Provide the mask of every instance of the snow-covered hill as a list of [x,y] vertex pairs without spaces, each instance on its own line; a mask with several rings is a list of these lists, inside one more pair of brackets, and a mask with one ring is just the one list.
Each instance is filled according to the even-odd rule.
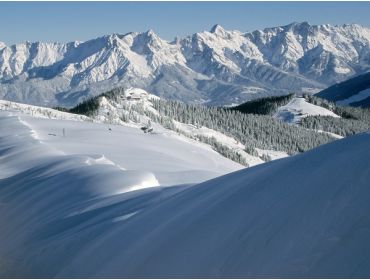
[[[159,100],[160,98],[141,89],[135,88],[130,88],[126,90],[119,89],[115,90],[115,97],[111,98],[101,97],[99,100],[99,107],[97,111],[92,114],[92,118],[100,122],[111,123],[121,125],[128,125],[141,129],[150,127],[155,133],[160,132],[172,133],[174,131],[185,137],[210,144],[208,140],[212,139],[216,145],[221,145],[231,153],[237,155],[241,158],[241,162],[248,167],[263,163],[263,162],[289,156],[288,151],[280,150],[271,150],[263,147],[262,143],[257,143],[257,147],[254,149],[254,153],[246,152],[246,144],[242,143],[225,131],[221,132],[216,128],[199,125],[195,125],[184,121],[180,122],[166,116],[163,112],[159,112],[153,105],[153,100]],[[315,107],[320,108],[324,111],[324,108],[306,103],[307,108]],[[214,147],[216,151],[218,147]],[[158,106],[165,106],[163,104]]]
[[53,109],[26,104],[3,100],[0,100],[0,111],[4,111],[16,113],[21,113],[33,116],[33,117],[42,118],[61,120],[86,121],[93,121],[93,119],[83,115],[73,114]]
[[[169,102],[138,88],[118,88],[99,96],[79,105],[70,111],[81,114],[82,116],[40,107],[7,101],[0,101],[0,109],[9,110],[45,118],[73,120],[80,120],[133,127],[143,132],[167,134],[173,137],[181,137],[189,140],[206,144],[222,155],[245,166],[249,167],[311,149],[317,146],[342,137],[331,130],[327,131],[321,127],[307,130],[306,126],[291,127],[281,123],[280,121],[290,124],[301,124],[301,119],[310,116],[327,116],[339,118],[333,111],[308,102],[302,97],[287,96],[285,101],[277,101],[273,98],[261,99],[254,105],[266,109],[265,116],[260,117],[253,115],[247,110],[248,115],[238,113],[234,114],[226,109],[219,108],[214,111],[210,108],[199,106],[188,106],[179,102]],[[273,108],[271,112],[267,113],[269,106]],[[367,130],[361,128],[358,132]],[[328,135],[322,137],[318,134]],[[255,102],[247,102],[246,105]],[[267,101],[271,105],[265,105]]]
[[27,42],[11,46],[0,45],[0,98],[10,100],[45,106],[72,106],[88,97],[121,86],[142,88],[158,96],[190,102],[198,102],[214,105],[223,105],[238,104],[251,99],[265,96],[286,94],[290,92],[316,92],[334,83],[369,70],[370,32],[368,28],[354,24],[338,26],[324,25],[311,25],[305,22],[245,33],[238,31],[229,31],[216,24],[209,32],[205,31],[171,42],[163,40],[151,30],[143,33],[113,34],[84,42],[56,43]]
[[335,102],[339,105],[346,105],[358,107],[370,107],[370,73],[366,73],[336,84],[316,94],[318,97],[326,99]]
[[[119,123],[119,125],[103,122],[104,117],[98,118],[91,118],[52,110],[45,108],[36,107],[29,105],[18,104],[13,102],[11,108],[7,107],[5,111],[0,111],[0,114],[14,116],[14,125],[18,122],[26,126],[21,134],[27,134],[27,129],[35,139],[30,142],[38,142],[57,151],[62,154],[87,157],[86,163],[97,162],[102,163],[109,162],[120,169],[133,171],[138,170],[151,173],[160,185],[190,184],[197,183],[244,167],[216,153],[210,146],[185,137],[156,125],[156,132],[144,134],[139,125],[134,123]],[[6,122],[3,121],[2,129],[6,135],[11,133],[7,128]],[[18,149],[22,152],[24,148],[15,147],[11,149],[17,151]],[[17,110],[18,106],[22,106],[22,111]],[[21,124],[17,124],[21,128]]]
[[[31,117],[11,117],[1,112],[0,149],[0,213],[0,276],[7,278],[102,278],[207,278],[260,278],[368,278],[370,274],[369,206],[370,194],[368,183],[370,179],[370,168],[368,161],[370,154],[370,134],[356,135],[318,148],[303,154],[238,171],[194,186],[156,187],[155,176],[150,170],[133,172],[119,167],[105,158],[94,156],[63,153],[53,144],[65,142],[70,137],[75,139],[74,144],[86,150],[86,144],[78,141],[79,130],[68,129],[65,138],[58,133],[59,140],[50,140],[46,133],[52,126],[58,131],[68,122],[40,119],[32,124]],[[113,127],[112,131],[84,127],[90,138],[110,138],[119,127]],[[134,140],[122,138],[122,147],[149,135],[140,134]],[[163,158],[154,156],[146,166],[155,166],[162,163]],[[163,147],[170,147],[164,136],[160,138]],[[38,133],[39,140],[35,139],[29,127]],[[43,129],[45,122],[56,124]],[[72,122],[84,126],[88,122]],[[60,145],[66,147],[74,141]],[[131,156],[138,156],[133,149]],[[132,192],[132,185],[138,190]]]
[[327,109],[310,103],[305,100],[305,98],[299,97],[295,97],[287,104],[278,108],[276,114],[275,112],[274,117],[280,120],[285,122],[298,124],[302,118],[309,116],[329,116],[333,117],[338,118],[339,116]]
[[370,101],[370,88],[363,90],[360,91],[356,94],[350,97],[336,102],[339,105],[351,105],[353,104],[357,106],[370,107],[367,103]]
[[[166,135],[171,138],[200,144],[200,145],[219,152],[214,146],[212,147],[207,139],[212,140],[212,143],[222,146],[224,150],[236,155],[242,159],[238,162],[250,167],[271,160],[288,156],[287,152],[262,149],[256,150],[255,155],[247,154],[245,145],[233,138],[211,128],[184,123],[167,118],[169,122],[161,123],[158,120],[166,117],[160,114],[153,106],[152,102],[159,99],[158,97],[149,93],[142,89],[134,88],[130,88],[126,90],[117,89],[120,93],[115,100],[104,97],[99,98],[97,110],[89,117],[82,115],[73,114],[52,109],[8,101],[0,100],[0,110],[10,112],[15,115],[20,115],[25,117],[31,116],[32,123],[45,122],[48,132],[53,135],[62,133],[62,125],[56,125],[57,129],[48,121],[37,120],[37,118],[46,119],[93,122],[108,125],[115,125],[129,127],[136,129],[137,133],[141,134],[150,130],[150,135]],[[84,125],[78,125],[74,130],[83,129]],[[119,145],[119,143],[112,143],[112,145]],[[137,149],[143,148],[139,145]]]

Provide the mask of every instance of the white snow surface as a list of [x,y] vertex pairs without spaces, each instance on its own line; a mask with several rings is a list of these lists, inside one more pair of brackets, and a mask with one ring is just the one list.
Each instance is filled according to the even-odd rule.
[[[170,278],[219,278],[368,278],[370,274],[370,236],[369,231],[370,191],[368,183],[370,179],[370,134],[366,133],[339,140],[302,154],[231,173],[193,186],[152,187],[129,192],[132,180],[141,181],[153,178],[155,173],[140,171],[133,173],[89,155],[66,154],[55,148],[57,140],[52,140],[43,134],[47,122],[52,122],[56,133],[70,121],[54,121],[38,119],[33,123],[31,117],[13,116],[3,112],[0,116],[0,213],[0,277],[5,278]],[[79,132],[70,126],[65,137],[77,138]],[[100,135],[93,127],[85,127],[90,133],[90,138]],[[32,137],[31,130],[19,118],[37,132],[39,140]],[[114,127],[112,132],[104,131],[105,139],[118,128]],[[160,156],[152,164],[162,164]],[[81,149],[85,149],[86,143],[80,142]],[[162,137],[163,147],[168,145]],[[132,156],[137,155],[133,149]]]
[[[196,140],[189,140],[200,135],[209,138],[213,138],[219,143],[227,147],[242,156],[248,167],[263,163],[265,161],[260,158],[249,154],[245,151],[245,146],[235,139],[220,132],[203,126],[199,127],[189,124],[183,123],[173,120],[174,126],[181,132],[181,136],[176,132],[166,129],[142,112],[135,111],[133,107],[140,105],[145,111],[149,111],[158,117],[161,114],[153,107],[152,100],[160,98],[139,88],[131,88],[122,92],[117,102],[103,97],[101,98],[99,111],[97,115],[94,119],[103,122],[113,123],[128,126],[139,128],[147,125],[148,120],[151,121],[156,133],[161,133],[180,139],[193,142]],[[140,120],[139,122],[129,121],[123,121],[121,117],[123,113],[124,115],[136,114]],[[287,154],[284,152],[278,152],[265,150],[266,155],[271,154],[264,159],[275,159],[274,153]]]
[[368,98],[369,96],[370,98],[370,88],[359,92],[356,94],[346,99],[341,100],[337,101],[336,100],[336,104],[341,105],[349,105],[352,103],[358,102]]
[[[202,143],[194,139],[195,136],[200,135],[210,138],[212,137],[219,143],[240,154],[244,159],[248,167],[263,163],[264,161],[277,158],[272,154],[277,153],[287,154],[284,152],[264,151],[271,155],[263,158],[264,160],[259,157],[253,156],[245,152],[245,146],[236,140],[217,131],[204,127],[197,128],[193,125],[173,121],[176,127],[182,131],[182,135],[176,132],[165,128],[152,120],[142,112],[135,111],[133,106],[141,106],[145,111],[149,111],[156,115],[160,115],[158,111],[153,108],[152,101],[160,98],[139,88],[130,88],[119,93],[118,103],[105,97],[100,98],[100,106],[97,113],[94,117],[89,117],[63,112],[57,110],[25,104],[8,101],[0,100],[0,110],[9,111],[16,115],[22,115],[23,119],[28,116],[33,116],[30,120],[32,123],[39,122],[46,124],[43,134],[52,136],[62,133],[65,125],[56,124],[57,131],[51,122],[38,120],[36,118],[60,120],[81,121],[99,123],[105,123],[108,130],[113,124],[137,129],[138,136],[142,133],[141,127],[146,126],[150,119],[155,132],[150,134],[152,138],[157,139],[155,135],[159,134],[169,139],[190,143],[208,151],[210,150],[214,151],[211,146]],[[131,120],[122,121],[122,114],[128,115],[133,114],[137,114],[138,120],[135,122]],[[211,171],[210,175],[216,169],[221,171],[223,167],[217,167],[213,164],[209,165],[209,169],[205,163],[202,169]],[[186,175],[191,182],[200,182],[199,178]],[[84,125],[76,124],[71,123],[78,130],[84,131]],[[110,157],[118,158],[114,151]],[[99,152],[105,146],[102,142]],[[200,157],[197,161],[203,163],[203,161]],[[94,153],[94,150],[88,150],[89,153]],[[199,172],[200,176],[203,176],[204,172]],[[77,149],[79,151],[78,143],[76,143]],[[59,149],[66,149],[64,146]],[[226,171],[231,171],[227,167]],[[115,160],[121,161],[121,158]],[[216,175],[224,174],[222,172]],[[214,158],[212,156],[207,158]],[[207,179],[211,178],[206,176]]]
[[151,30],[142,33],[112,34],[82,42],[58,43],[29,42],[8,46],[0,43],[0,98],[15,101],[44,106],[73,106],[87,98],[118,87],[134,87],[143,88],[158,96],[196,103],[207,101],[209,105],[222,105],[239,104],[249,100],[274,95],[281,95],[291,91],[301,93],[308,89],[320,90],[338,82],[369,71],[370,29],[357,24],[331,25],[311,25],[305,21],[251,32],[229,31],[216,24],[210,31],[199,32],[171,42],[163,40]]
[[29,109],[25,111],[12,110],[11,114],[19,117],[19,121],[26,125],[32,132],[32,136],[44,144],[53,148],[67,155],[86,154],[102,161],[104,159],[124,170],[138,170],[152,173],[160,185],[194,184],[244,167],[220,155],[209,146],[176,134],[176,133],[163,129],[153,134],[144,134],[137,126],[115,125],[85,121],[81,121],[82,116],[55,111],[61,113],[62,119],[50,120],[46,116],[50,109],[45,112],[41,111],[37,117],[33,117],[36,113],[30,115],[22,113],[35,112],[34,106],[25,105]]
[[[203,136],[209,138],[214,138],[218,143],[227,147],[240,155],[245,161],[248,167],[254,166],[258,164],[288,156],[287,152],[281,151],[265,150],[259,149],[258,156],[253,156],[245,151],[245,146],[237,140],[232,137],[210,128],[202,126],[197,126],[190,124],[182,123],[173,119],[174,126],[183,134],[179,137],[182,138],[185,134],[185,137],[192,137]],[[124,106],[129,106],[134,104],[143,106],[144,109],[150,111],[156,115],[161,115],[152,105],[152,99],[158,99],[158,97],[148,93],[140,89],[131,88],[130,90],[125,90],[123,95],[126,96],[130,95],[143,96],[137,100],[121,100],[117,103],[111,100],[107,100],[104,96],[101,101],[101,109],[97,118],[102,121],[107,121],[109,120],[119,124],[127,125],[127,122],[121,122],[120,117],[121,113],[120,108]],[[128,123],[134,127],[140,127],[146,124],[150,117],[140,114],[141,123],[137,124],[132,122]],[[171,131],[165,130],[161,125],[157,124],[155,128],[156,131],[166,132],[168,134],[178,137],[176,134]],[[154,119],[150,121],[154,123]]]
[[0,100],[0,111],[9,111],[17,113],[22,112],[22,113],[30,115],[34,117],[41,118],[61,120],[85,121],[94,121],[88,117],[81,115],[73,114],[65,112],[61,112],[61,111],[48,108],[13,102],[4,100]]
[[302,118],[309,116],[317,116],[315,115],[325,116],[340,117],[328,109],[315,105],[308,102],[303,98],[299,97],[294,97],[289,103],[284,106],[279,107],[277,111],[274,115],[275,118],[285,122],[294,123],[299,123]]
[[343,136],[330,132],[325,131],[321,130],[315,130],[320,133],[324,133],[329,135],[337,139],[340,139],[345,138]]
[[267,159],[267,161],[270,161],[283,158],[286,157],[290,156],[285,152],[270,150],[265,150],[257,148],[255,148],[256,152],[257,152],[258,156],[263,157]]
[[[245,152],[245,146],[241,143],[233,138],[212,129],[203,126],[201,127],[197,127],[193,125],[189,124],[185,124],[177,121],[174,121],[176,127],[180,130],[191,135],[201,135],[209,138],[213,138],[217,140],[217,142],[228,147],[242,156],[248,165],[249,167],[260,164],[265,162],[260,158],[249,154]],[[265,152],[271,155],[276,151],[267,151]],[[275,152],[278,153],[282,153],[288,155],[284,152]],[[272,156],[271,159],[275,157]]]

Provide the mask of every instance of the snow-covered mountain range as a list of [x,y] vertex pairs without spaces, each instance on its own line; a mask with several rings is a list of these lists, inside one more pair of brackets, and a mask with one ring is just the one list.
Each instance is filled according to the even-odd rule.
[[10,46],[0,43],[0,98],[39,105],[53,106],[57,105],[72,106],[86,98],[117,87],[139,87],[159,96],[189,102],[205,103],[211,105],[223,105],[238,104],[257,97],[286,94],[290,92],[316,92],[326,87],[355,75],[364,73],[370,69],[370,29],[356,24],[346,24],[341,26],[323,25],[312,25],[304,22],[245,33],[238,31],[229,31],[216,24],[209,32],[202,32],[171,42],[163,40],[151,30],[143,33],[113,34],[84,42],[56,43],[27,42]]

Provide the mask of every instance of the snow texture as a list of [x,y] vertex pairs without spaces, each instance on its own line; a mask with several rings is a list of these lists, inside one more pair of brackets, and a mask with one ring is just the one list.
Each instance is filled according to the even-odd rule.
[[286,105],[279,107],[277,111],[274,115],[275,118],[283,121],[296,124],[300,123],[301,119],[308,116],[330,116],[338,118],[339,116],[327,109],[310,103],[303,98],[295,97]]
[[[1,211],[0,228],[0,277],[25,278],[193,278],[219,278],[368,278],[370,274],[370,239],[369,228],[370,194],[369,188],[370,168],[368,161],[370,154],[370,134],[366,133],[333,142],[302,154],[231,173],[193,186],[155,187],[142,186],[140,190],[130,191],[131,186],[148,180],[154,183],[154,173],[139,171],[133,173],[88,155],[66,154],[53,147],[52,143],[39,143],[45,141],[37,122],[33,126],[30,119],[1,113],[0,148],[0,205]],[[20,118],[38,133],[40,140],[32,138],[32,130],[20,122]],[[38,119],[53,124],[67,122]],[[162,158],[157,158],[153,164],[161,164]],[[90,131],[90,139],[98,134]]]
[[[72,127],[74,131],[83,131],[89,124],[84,125],[64,123],[57,122],[55,126],[51,126],[49,121],[43,122],[37,118],[47,119],[77,121],[81,121],[99,123],[106,123],[101,126],[105,129],[113,124],[137,129],[135,136],[142,133],[141,128],[147,125],[148,121],[152,121],[152,127],[156,130],[148,136],[154,139],[165,136],[174,140],[179,140],[183,142],[191,143],[204,149],[209,150],[213,148],[194,139],[194,136],[200,135],[208,137],[212,137],[219,143],[226,146],[236,152],[240,154],[248,166],[252,166],[277,158],[272,154],[277,153],[287,154],[285,152],[265,151],[266,155],[263,160],[259,157],[253,156],[245,152],[245,146],[236,140],[217,131],[204,127],[197,128],[195,126],[174,121],[176,128],[184,132],[183,135],[165,128],[152,120],[143,112],[140,113],[133,110],[133,106],[140,106],[145,110],[159,116],[159,112],[152,107],[152,99],[160,98],[149,93],[142,89],[134,88],[130,88],[120,93],[118,103],[103,97],[101,98],[98,112],[94,117],[89,117],[59,111],[47,108],[24,104],[8,101],[0,100],[0,110],[12,112],[15,115],[23,115],[22,120],[31,115],[30,120],[32,124],[39,123],[43,123],[47,125],[43,129],[43,134],[53,136],[63,134],[63,130],[65,126]],[[214,170],[222,170],[223,166],[217,167],[217,164],[210,163],[209,169],[205,164],[199,172],[199,176],[193,176],[186,172],[181,176],[187,177],[186,182],[199,182],[200,178],[209,179]],[[139,121],[135,122],[129,120],[123,121],[121,114],[132,115],[134,111]],[[112,152],[109,156],[119,162],[123,161],[121,157],[117,156],[116,152]],[[100,142],[99,147],[93,147],[99,150],[106,145]],[[200,156],[196,161],[200,163],[206,163]],[[209,170],[209,176],[202,177],[206,174],[205,170]],[[94,148],[86,151],[94,154]],[[117,127],[114,131],[120,131],[124,129]],[[120,143],[112,143],[110,144],[121,146]],[[153,149],[161,150],[159,147],[154,146]],[[72,140],[69,138],[61,143]],[[194,157],[198,151],[193,151]],[[139,163],[135,168],[137,168],[143,163]],[[209,160],[214,156],[207,156]],[[183,155],[181,157],[185,159],[188,158]],[[174,166],[169,166],[169,171]],[[93,128],[99,127],[93,124]],[[141,146],[135,147],[139,150]],[[166,185],[169,181],[165,179]],[[77,141],[84,141],[82,138]],[[174,173],[174,177],[179,176]],[[127,146],[131,149],[133,146]],[[226,171],[230,170],[226,167]],[[222,172],[216,175],[221,175]],[[122,133],[129,133],[125,131]],[[185,164],[184,167],[189,165]]]
[[210,32],[204,31],[170,42],[163,40],[151,30],[143,33],[111,34],[84,42],[56,43],[29,42],[8,46],[0,43],[0,98],[15,101],[43,106],[73,106],[87,98],[118,87],[133,87],[142,88],[158,96],[193,103],[205,103],[209,105],[224,105],[239,104],[252,99],[274,95],[282,95],[290,92],[303,93],[317,92],[330,85],[369,71],[370,32],[368,28],[355,24],[347,24],[339,26],[325,25],[313,25],[303,22],[245,33],[238,31],[228,31],[218,25],[214,26]]
[[349,105],[356,102],[362,101],[370,97],[370,89],[366,89],[366,90],[361,91],[357,94],[350,97],[346,99],[337,101],[336,104],[341,105]]
[[[218,154],[209,146],[176,134],[164,129],[152,134],[144,134],[138,125],[129,126],[115,125],[103,123],[94,123],[95,120],[81,121],[82,116],[56,111],[62,118],[53,120],[48,119],[50,109],[18,104],[12,102],[10,114],[18,117],[19,121],[31,129],[31,135],[43,144],[54,148],[66,155],[84,154],[101,163],[107,161],[123,170],[141,170],[153,173],[159,185],[194,184],[242,168],[242,166]],[[20,105],[23,111],[16,111]],[[91,160],[86,160],[86,163],[91,165]],[[4,110],[3,114],[8,113]]]

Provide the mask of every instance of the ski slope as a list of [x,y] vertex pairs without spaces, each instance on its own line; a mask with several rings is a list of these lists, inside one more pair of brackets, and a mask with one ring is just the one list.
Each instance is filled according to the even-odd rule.
[[[37,278],[169,278],[203,278],[207,277],[248,278],[370,278],[370,225],[369,221],[370,201],[370,167],[368,160],[370,153],[370,133],[362,134],[336,141],[299,155],[271,162],[235,172],[192,186],[157,187],[155,180],[161,181],[156,171],[146,171],[144,167],[134,173],[109,158],[72,152],[79,145],[82,151],[87,151],[86,137],[73,130],[73,125],[67,128],[65,137],[73,139],[68,143],[58,144],[57,137],[43,134],[54,126],[56,134],[62,126],[67,127],[65,121],[43,120],[53,124],[49,126],[41,121],[0,113],[0,150],[0,228],[0,277]],[[109,134],[101,134],[92,127],[83,127],[90,132],[90,138],[110,139]],[[162,165],[160,157],[144,166]],[[163,146],[171,147],[164,136],[159,136]],[[104,133],[114,133],[117,128],[112,126],[112,132],[102,126]],[[127,139],[127,143],[138,140],[140,136]],[[116,136],[124,147],[124,137]],[[173,161],[174,166],[180,166],[179,162]]]

